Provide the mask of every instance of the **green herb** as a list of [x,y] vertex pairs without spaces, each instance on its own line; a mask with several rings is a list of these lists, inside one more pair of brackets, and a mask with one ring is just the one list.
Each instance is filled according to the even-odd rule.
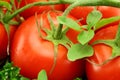
[[18,67],[14,67],[12,63],[6,63],[0,71],[0,80],[30,80],[28,78],[24,77],[23,76],[19,74],[20,69]]

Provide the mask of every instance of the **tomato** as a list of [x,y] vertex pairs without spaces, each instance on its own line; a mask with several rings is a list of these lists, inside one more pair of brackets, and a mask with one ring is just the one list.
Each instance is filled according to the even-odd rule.
[[10,26],[10,36],[9,34],[10,38],[10,44],[11,44],[15,33],[17,29],[17,26]]
[[[41,13],[45,11],[51,10],[51,9],[63,11],[64,9],[64,5],[62,4],[58,5],[52,5],[48,6],[50,5],[42,6],[35,6],[28,9],[22,12],[21,15],[22,16],[26,19],[27,18],[33,15],[37,12],[37,13]],[[19,6],[20,6],[20,8],[28,4],[35,2],[39,2],[42,1],[40,2],[44,1],[44,2],[49,0],[21,0],[21,2]],[[16,1],[16,6],[18,6],[17,3],[18,5],[17,0]],[[55,1],[57,0],[52,0]]]
[[[84,6],[80,6],[73,8],[70,12],[70,14],[78,19],[83,19],[80,21],[82,24],[86,24],[86,19],[88,14],[93,10],[94,10],[94,7],[88,6],[82,7]],[[120,9],[118,8],[106,6],[99,6],[95,8],[101,12],[103,17],[101,18],[108,18],[118,16],[120,16]],[[112,25],[118,24],[118,22],[120,22],[120,21],[119,21],[115,22],[111,24],[109,24],[109,26]],[[66,8],[69,6],[67,5],[64,7]]]
[[[16,66],[20,67],[21,69],[20,73],[25,76],[32,79],[32,78],[36,78],[40,70],[45,69],[47,72],[49,80],[72,80],[77,77],[81,77],[83,75],[84,69],[84,64],[82,60],[78,60],[74,62],[69,61],[67,58],[67,48],[66,50],[65,46],[61,45],[58,46],[57,61],[52,73],[50,74],[51,69],[54,63],[54,47],[52,42],[41,38],[39,35],[39,32],[36,24],[36,20],[35,16],[33,16],[31,17],[21,24],[15,34],[11,48],[11,60],[14,64]],[[47,17],[49,13],[54,24],[58,26],[58,21],[57,23],[56,17],[62,15],[62,12],[58,12],[50,11],[48,12],[47,12],[37,15],[37,20],[39,23],[41,18],[42,20],[42,26],[40,27],[43,27],[47,29],[50,29],[50,25]],[[40,30],[42,35],[46,36],[45,32]],[[71,16],[67,16],[69,17],[75,19]],[[69,32],[69,34],[73,34],[71,33]]]
[[[120,72],[120,57],[118,57],[110,61],[103,65],[96,65],[96,64],[101,64],[110,57],[112,53],[112,49],[111,47],[101,43],[102,44],[97,44],[93,46],[94,50],[94,55],[92,57],[88,58],[90,60],[95,63],[97,63],[95,64],[93,64],[89,62],[86,62],[86,72],[88,79],[89,80],[120,80],[119,74]],[[95,35],[95,36],[91,42],[93,42],[97,40],[102,40],[100,39],[104,40],[113,39],[115,38],[118,27],[117,24],[116,26],[112,26],[106,27],[98,31]]]
[[[0,60],[1,60],[7,57],[7,52],[8,38],[7,33],[3,24],[0,23]],[[10,43],[12,40],[13,36],[16,29],[16,27],[14,26],[10,26]]]
[[[112,7],[104,6],[100,6],[97,8],[102,14],[103,18],[108,18],[118,16],[120,16],[120,8]],[[116,21],[118,22],[115,22],[111,24],[110,24],[107,26],[114,25],[115,25],[119,23],[120,21]]]
[[7,49],[7,34],[3,25],[0,23],[0,60],[5,58],[7,55],[7,51],[6,53]]
[[[79,21],[83,24],[86,24],[86,19],[88,14],[93,10],[94,10],[94,7],[88,6],[83,7],[82,5],[82,7],[78,6],[78,7],[73,8],[70,12],[71,15],[78,19],[82,19]],[[65,5],[65,9],[66,8],[70,5],[66,4],[68,5]]]

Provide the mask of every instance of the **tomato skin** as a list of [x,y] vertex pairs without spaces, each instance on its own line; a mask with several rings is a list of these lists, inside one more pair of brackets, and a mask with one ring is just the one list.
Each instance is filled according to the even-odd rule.
[[[54,47],[52,42],[45,40],[39,37],[38,29],[36,25],[36,20],[34,16],[32,17],[31,17],[21,24],[18,29],[13,40],[14,43],[12,43],[11,50],[11,59],[14,64],[15,65],[21,68],[21,74],[27,77],[32,79],[37,77],[38,73],[41,69],[45,69],[47,72],[49,79],[50,80],[72,80],[77,77],[81,77],[83,75],[84,69],[83,65],[84,65],[83,61],[81,60],[77,60],[79,61],[72,62],[67,59],[67,50],[64,46],[60,45],[58,46],[58,50],[57,61],[56,65],[52,73],[50,74],[51,69],[53,65],[54,57]],[[50,28],[50,25],[47,18],[47,13],[42,13],[44,14],[39,14],[37,18],[39,23],[40,21],[40,16],[41,16],[43,23],[43,27],[48,28]],[[57,16],[63,14],[60,12],[56,12],[53,11],[49,12],[53,21],[55,25],[58,25],[58,23],[56,20],[56,18]],[[42,31],[41,30],[42,34],[46,34]]]
[[[79,6],[74,8],[70,11],[70,13],[71,15],[78,19],[84,19],[80,21],[82,24],[86,24],[86,19],[88,14],[93,10],[94,10],[94,7],[88,6],[83,7],[85,6]],[[108,18],[118,16],[120,16],[120,9],[118,8],[106,6],[98,6],[95,8],[101,12],[103,17],[101,18]],[[119,23],[120,21],[116,21],[118,22],[114,22],[106,26],[108,26],[115,25]],[[65,9],[66,8],[70,5],[66,4],[68,5],[65,5]]]
[[[101,12],[103,17],[101,18],[108,18],[118,16],[120,16],[120,8],[113,7],[105,6],[98,6],[97,9],[98,10]],[[115,21],[117,22],[114,22],[106,26],[117,25],[120,21]]]
[[[86,62],[86,72],[88,79],[89,80],[120,80],[119,74],[120,72],[120,63],[119,65],[120,61],[120,57],[118,57],[114,59],[103,65],[96,65],[89,62]],[[97,64],[101,64],[102,63],[110,57],[112,53],[112,48],[104,44],[97,44],[93,46],[93,47],[95,51],[93,56],[88,59],[95,63]],[[97,40],[104,39],[104,40],[109,39],[113,39],[115,38],[118,27],[119,26],[111,26],[104,28],[98,31],[95,36],[91,42],[93,42]]]
[[[20,15],[26,19],[31,16],[35,14],[36,13],[41,13],[45,11],[52,10],[52,9],[57,10],[63,11],[64,9],[64,5],[62,4],[58,4],[60,5],[56,5],[52,6],[53,5],[49,6],[51,5],[43,6],[34,6],[22,12]],[[46,2],[49,0],[21,0],[20,7],[20,8],[28,4],[35,2]],[[17,7],[18,5],[17,0],[15,0],[16,4]],[[55,1],[57,0],[52,0]]]
[[[0,60],[1,60],[7,57],[7,52],[8,38],[7,33],[3,24],[0,23]],[[16,27],[14,26],[10,26],[10,43],[11,43],[15,30],[16,32]]]
[[[94,10],[94,7],[88,6],[85,7],[81,6],[83,7],[79,6],[74,8],[70,11],[70,15],[71,15],[78,19],[81,19],[80,23],[81,22],[82,24],[86,24],[86,19],[88,14],[93,10]],[[66,4],[65,7],[66,8],[70,5]]]
[[0,60],[5,58],[7,55],[7,45],[8,41],[7,43],[8,38],[7,40],[7,34],[3,25],[0,23]]

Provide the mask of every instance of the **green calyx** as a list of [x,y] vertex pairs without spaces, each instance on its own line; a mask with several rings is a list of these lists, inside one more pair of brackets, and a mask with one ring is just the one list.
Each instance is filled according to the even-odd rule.
[[[120,20],[120,16],[109,18],[102,19],[102,16],[100,12],[95,9],[96,10],[93,10],[89,15],[88,13],[87,20],[87,25],[80,26],[82,27],[81,29],[77,28],[76,29],[73,25],[71,28],[70,23],[68,24],[69,23],[64,23],[65,24],[70,28],[74,29],[75,30],[80,30],[80,33],[77,37],[77,39],[79,43],[77,44],[75,44],[71,45],[71,46],[68,50],[68,58],[70,61],[74,61],[80,59],[81,59],[92,56],[94,53],[94,48],[93,50],[92,45],[89,44],[89,41],[94,37],[95,33],[95,31],[99,29],[100,28],[104,27],[106,25],[116,21]],[[116,53],[117,50],[119,52],[120,49],[116,46],[116,44],[119,45],[118,42],[119,44],[119,39],[115,39],[117,40],[114,40],[114,45],[113,43],[110,43],[111,45],[116,47],[118,48],[114,48],[113,53]],[[109,40],[111,41],[107,41],[106,43],[113,42],[113,41]],[[113,54],[114,57],[116,54]],[[75,20],[74,23],[75,25]],[[62,23],[64,22],[60,22]],[[80,27],[79,25],[78,27]]]
[[[49,13],[49,11],[47,17],[47,18],[49,22],[50,25],[50,29],[44,28],[42,27],[43,21],[42,20],[42,16],[40,19],[40,26],[37,20],[37,15],[35,15],[36,19],[36,23],[38,28],[38,30],[40,37],[51,42],[52,42],[52,43],[54,46],[54,64],[53,64],[49,74],[51,74],[53,71],[56,65],[57,58],[58,52],[58,46],[61,45],[65,46],[65,48],[68,48],[73,44],[66,35],[66,33],[68,29],[64,28],[66,29],[62,29],[63,24],[62,26],[62,24],[59,24],[59,26],[55,26],[53,21]],[[44,36],[42,35],[40,31],[41,30],[42,30],[48,35]]]
[[58,45],[61,44],[65,46],[67,45],[65,44],[71,45],[72,43],[66,36],[67,29],[66,31],[66,29],[62,29],[62,26],[64,25],[60,24],[59,25],[58,27],[54,25],[54,22],[53,22],[51,17],[48,12],[48,18],[50,25],[51,30],[50,28],[50,30],[46,30],[44,31],[48,34],[47,35],[45,39],[53,42],[54,45]]
[[120,26],[119,24],[118,29],[115,39],[111,40],[98,40],[93,43],[93,45],[100,43],[106,44],[107,45],[111,47],[112,49],[112,54],[110,58],[109,57],[110,60],[115,58],[119,56],[120,56]]

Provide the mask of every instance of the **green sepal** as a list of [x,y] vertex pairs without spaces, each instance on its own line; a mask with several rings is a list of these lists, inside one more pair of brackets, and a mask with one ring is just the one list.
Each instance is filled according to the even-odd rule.
[[88,29],[90,29],[94,26],[95,26],[98,21],[102,18],[102,16],[101,12],[95,9],[95,10],[92,11],[92,12],[88,14],[87,19]]
[[80,25],[74,20],[65,16],[58,16],[57,19],[60,24],[66,25],[66,26],[75,30],[80,31],[82,29]]
[[12,7],[8,2],[4,1],[0,1],[0,6],[7,8],[9,11],[12,11]]
[[2,9],[0,9],[0,21],[1,23],[4,16],[4,13]]
[[116,34],[115,41],[116,44],[119,48],[120,46],[120,23],[118,26],[118,30]]
[[5,28],[6,31],[9,36],[10,33],[10,25],[8,24],[4,24]]
[[56,26],[55,26],[49,13],[48,13],[47,17],[50,24],[51,31],[54,32],[51,34],[55,34],[56,28]]
[[104,26],[105,26],[116,21],[119,21],[120,20],[120,16],[114,16],[116,17],[105,18],[101,19],[95,26],[95,28],[94,26],[95,30],[97,30]]
[[42,70],[38,73],[38,77],[37,80],[48,80],[47,74],[45,70],[44,69]]
[[94,30],[90,30],[86,31],[85,30],[83,31],[79,34],[77,38],[79,42],[83,45],[89,42],[94,36]]
[[115,39],[109,40],[98,40],[94,42],[93,42],[92,46],[93,45],[101,43],[105,44],[111,47],[112,49],[112,54],[110,58],[109,57],[110,60],[115,58],[119,56],[120,56],[120,25],[119,25],[117,33]]
[[71,46],[72,47],[68,49],[68,53],[67,56],[70,61],[73,61],[87,57],[88,57],[92,56],[94,51],[92,47],[93,46],[91,46],[87,44],[83,45],[79,44],[75,44]]
[[120,23],[118,26],[118,30],[116,34],[116,36],[114,42],[115,45],[113,47],[112,57],[114,58],[120,56]]

